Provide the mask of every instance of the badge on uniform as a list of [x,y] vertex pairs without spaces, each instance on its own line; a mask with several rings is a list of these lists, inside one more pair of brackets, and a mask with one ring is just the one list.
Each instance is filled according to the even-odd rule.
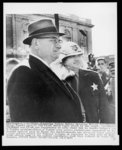
[[94,96],[98,94],[98,85],[93,82],[91,86],[90,85],[91,89],[91,94]]
[[98,90],[98,85],[94,83],[90,86],[93,88],[93,91]]

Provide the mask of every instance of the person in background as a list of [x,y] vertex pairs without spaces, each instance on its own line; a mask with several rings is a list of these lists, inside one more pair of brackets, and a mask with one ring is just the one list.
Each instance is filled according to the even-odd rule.
[[56,28],[53,24],[52,20],[48,19],[43,19],[30,24],[28,27],[29,36],[25,39],[24,39],[23,43],[29,45],[30,49],[30,54],[28,59],[17,66],[13,71],[9,79],[7,87],[7,95],[9,103],[10,109],[10,115],[12,123],[13,122],[70,122],[83,122],[82,112],[80,106],[78,97],[69,86],[65,85],[57,76],[51,69],[50,64],[58,58],[60,52],[61,46],[61,42],[59,37],[65,34],[59,33]]
[[109,80],[109,70],[108,70],[106,61],[104,57],[99,57],[96,59],[96,63],[97,71],[99,74],[103,82],[104,88],[106,85]]
[[109,76],[110,74],[109,80],[106,85],[105,88],[106,94],[108,99],[110,110],[110,115],[111,113],[110,117],[112,121],[112,123],[115,123],[115,65],[113,60],[110,60],[108,64],[109,72]]
[[[97,72],[92,71],[88,70],[84,70],[83,67],[82,59],[83,53],[82,49],[75,43],[73,42],[65,42],[64,44],[63,42],[61,49],[61,53],[59,57],[56,61],[51,64],[52,69],[57,75],[60,79],[61,80],[70,86],[78,96],[79,97],[80,105],[84,114],[85,122],[90,123],[111,123],[111,121],[109,117],[109,113],[107,97],[106,97],[104,88],[101,80]],[[60,77],[64,76],[63,77],[63,78]],[[60,69],[60,74],[59,72]],[[63,71],[66,70],[68,71]]]
[[91,52],[88,56],[88,69],[95,71],[97,71],[96,68],[95,62],[96,60],[93,54]]
[[[111,103],[112,101],[115,102],[115,66],[114,61],[110,61],[108,64],[109,72],[109,80],[106,86],[105,87],[107,94],[108,95],[113,97],[112,100],[113,101],[110,100]],[[107,89],[107,87],[108,87],[108,88]]]

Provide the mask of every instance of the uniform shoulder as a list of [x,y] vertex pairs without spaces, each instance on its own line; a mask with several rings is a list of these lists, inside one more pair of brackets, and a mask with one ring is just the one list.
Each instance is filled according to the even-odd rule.
[[89,70],[80,70],[80,77],[82,77],[85,81],[85,79],[88,80],[92,81],[97,83],[100,82],[101,79],[100,78],[99,74],[97,72]]
[[98,76],[98,73],[95,71],[90,70],[86,69],[80,69],[80,72],[84,74],[85,75]]

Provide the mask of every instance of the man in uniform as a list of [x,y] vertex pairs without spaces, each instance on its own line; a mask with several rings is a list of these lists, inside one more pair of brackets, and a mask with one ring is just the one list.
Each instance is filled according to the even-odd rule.
[[[57,75],[64,83],[69,85],[74,91],[78,96],[79,97],[80,105],[85,116],[85,119],[87,123],[111,123],[109,106],[107,98],[105,94],[105,92],[102,81],[99,76],[97,72],[83,69],[83,51],[76,43],[72,42],[64,42],[66,43],[62,43],[61,52],[60,56],[59,56],[58,60],[57,60],[51,64],[52,68],[52,69]],[[64,67],[68,70],[64,72]],[[58,62],[59,59],[59,64]],[[60,74],[59,72],[60,69]],[[65,72],[65,76],[64,74]]]
[[106,61],[104,57],[98,57],[96,60],[96,62],[97,70],[102,80],[104,86],[104,88],[107,83],[109,79],[109,70],[107,69],[107,65]]
[[110,116],[112,123],[115,123],[115,67],[114,60],[110,60],[108,64],[109,70],[110,74],[109,72],[110,76],[109,74],[110,78],[109,76],[109,81],[107,83],[105,87],[106,94],[108,99],[109,105],[110,114],[112,114]]

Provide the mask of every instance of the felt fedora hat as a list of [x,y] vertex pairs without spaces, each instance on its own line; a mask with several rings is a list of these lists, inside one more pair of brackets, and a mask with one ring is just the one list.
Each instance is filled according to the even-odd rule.
[[65,35],[64,33],[59,33],[53,23],[52,20],[48,19],[42,19],[44,20],[40,20],[33,23],[28,26],[28,30],[29,36],[25,39],[23,41],[24,44],[30,45],[31,41],[34,37],[41,37],[45,35],[54,34],[56,34],[60,36]]

